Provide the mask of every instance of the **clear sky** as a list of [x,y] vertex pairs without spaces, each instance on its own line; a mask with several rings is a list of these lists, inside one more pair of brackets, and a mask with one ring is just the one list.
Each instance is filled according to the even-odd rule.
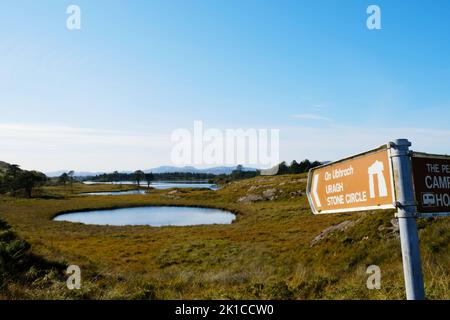
[[[206,128],[280,128],[281,160],[304,159],[332,160],[375,147],[396,138],[408,137],[418,151],[450,154],[450,0],[421,1],[344,1],[194,0],[126,0],[70,0],[0,0],[0,160],[17,163],[28,169],[47,171],[63,169],[88,170],[125,170],[144,169],[160,165],[170,165],[171,133],[178,128],[192,129],[195,120],[202,120]],[[69,31],[66,27],[66,9],[71,3],[81,7],[81,30]],[[372,3],[381,7],[381,30],[368,30],[366,8]]]

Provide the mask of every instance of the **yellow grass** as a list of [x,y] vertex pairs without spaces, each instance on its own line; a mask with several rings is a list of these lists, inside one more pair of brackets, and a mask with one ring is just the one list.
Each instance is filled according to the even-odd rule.
[[[399,240],[389,228],[393,215],[392,211],[316,216],[311,214],[306,196],[290,195],[296,190],[305,190],[305,175],[288,175],[273,177],[260,177],[232,183],[217,191],[189,189],[171,196],[168,190],[151,190],[144,195],[104,196],[83,196],[71,193],[68,187],[49,187],[43,192],[65,196],[60,199],[23,199],[4,197],[0,198],[0,217],[8,222],[20,236],[32,244],[32,252],[46,259],[80,266],[82,271],[82,289],[76,292],[68,291],[62,283],[53,286],[52,290],[42,289],[31,291],[26,288],[9,288],[15,297],[42,298],[147,299],[404,299],[401,257]],[[51,221],[60,212],[90,209],[141,206],[146,205],[175,205],[200,206],[229,209],[237,214],[237,220],[231,225],[176,227],[125,226],[121,227],[87,225],[75,223]],[[434,299],[450,299],[450,247],[450,220],[446,218],[419,221],[427,297]],[[365,269],[372,264],[380,266],[382,273],[382,288],[378,290],[367,290]],[[248,194],[259,194],[270,188],[279,189],[277,200],[250,203],[237,202],[239,198]],[[333,232],[311,248],[311,241],[326,228],[346,220],[356,220],[356,224],[347,230]],[[86,186],[77,184],[74,189],[75,193],[113,190],[119,186],[101,185]],[[122,186],[129,189],[133,186]]]

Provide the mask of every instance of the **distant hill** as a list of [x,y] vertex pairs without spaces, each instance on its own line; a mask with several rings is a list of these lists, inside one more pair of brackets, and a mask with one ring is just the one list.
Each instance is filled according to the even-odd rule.
[[[229,166],[231,167],[223,166],[200,169],[190,166],[179,167],[169,166],[161,166],[156,168],[145,170],[143,172],[162,173],[170,173],[174,172],[191,173],[198,173],[217,174],[215,175],[224,174],[229,174],[236,169],[236,166]],[[243,171],[256,171],[256,168],[245,168],[244,166]]]
[[[74,175],[79,177],[84,176],[92,176],[99,175],[104,173],[106,172],[91,172],[79,171],[75,171],[75,173]],[[62,175],[63,173],[67,173],[71,170],[60,170],[58,171],[48,172],[44,173],[49,177],[58,177]]]
[[[219,175],[220,174],[229,174],[236,169],[236,166],[223,166],[201,169],[190,166],[179,167],[173,166],[161,166],[159,167],[143,170],[146,173],[152,172],[153,173],[171,173],[175,172],[188,173],[203,173]],[[93,172],[75,171],[75,176],[79,177],[88,176],[94,176],[102,174],[108,172]],[[45,174],[50,177],[57,177],[66,172],[69,172],[66,170],[58,170],[60,171],[48,172]],[[258,169],[244,167],[242,171],[255,171]],[[119,171],[122,173],[130,173],[134,171]]]

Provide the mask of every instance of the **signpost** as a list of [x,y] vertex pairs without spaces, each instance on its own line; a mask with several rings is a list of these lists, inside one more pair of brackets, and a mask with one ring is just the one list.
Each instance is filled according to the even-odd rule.
[[421,217],[440,216],[450,215],[450,157],[446,156],[432,155],[421,153],[412,153],[412,163],[415,195],[417,203],[417,210],[420,214]]
[[425,298],[420,253],[418,233],[416,222],[417,217],[413,186],[411,172],[410,148],[411,144],[407,139],[399,139],[391,144],[391,156],[394,170],[396,193],[397,218],[398,218],[402,256],[407,300],[422,300]]
[[405,283],[407,299],[412,300],[424,299],[424,291],[418,234],[416,222],[416,218],[423,217],[450,215],[450,157],[411,152],[408,148],[412,145],[407,139],[399,139],[377,149],[318,167],[311,169],[308,178],[307,195],[313,214],[341,213],[346,212],[396,208],[399,226]]
[[321,214],[395,208],[394,201],[394,188],[392,170],[388,147],[387,145],[377,149],[345,159],[318,167],[312,169],[309,176],[307,192],[312,210],[315,214]]

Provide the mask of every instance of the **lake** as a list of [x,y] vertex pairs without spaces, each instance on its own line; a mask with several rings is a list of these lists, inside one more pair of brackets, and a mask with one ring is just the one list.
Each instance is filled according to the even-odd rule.
[[91,211],[83,211],[58,215],[53,219],[57,221],[77,222],[86,224],[97,225],[126,226],[145,225],[158,227],[163,226],[186,226],[216,224],[231,224],[236,217],[230,212],[218,209],[190,207],[160,206],[154,206],[150,207],[141,207]]
[[116,191],[98,192],[91,192],[79,193],[82,195],[90,195],[94,196],[99,195],[127,195],[134,194],[132,195],[140,194],[144,194],[147,192],[144,190],[129,190],[125,191]]
[[[217,190],[218,189],[217,185],[205,182],[196,182],[180,181],[176,182],[162,181],[158,182],[154,181],[156,182],[152,182],[150,186],[156,189],[184,188],[205,188],[213,190]],[[137,185],[137,183],[132,181],[110,182],[85,181],[82,183],[89,184],[114,184],[121,185],[119,184],[128,185]],[[147,186],[147,184],[142,181],[141,186]]]

